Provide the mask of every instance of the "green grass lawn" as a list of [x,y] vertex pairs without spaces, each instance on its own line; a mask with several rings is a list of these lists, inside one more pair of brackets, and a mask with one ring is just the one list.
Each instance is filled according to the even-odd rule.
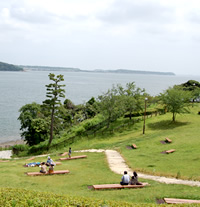
[[[25,159],[13,160],[7,163],[1,163],[0,168],[0,176],[1,178],[0,187],[5,187],[32,190],[40,192],[49,192],[61,195],[80,196],[104,200],[125,201],[133,203],[156,203],[156,200],[164,197],[172,197],[192,199],[200,199],[200,188],[181,185],[169,185],[158,183],[154,181],[139,179],[142,181],[150,183],[152,185],[145,188],[139,189],[108,190],[102,191],[96,191],[88,189],[88,186],[95,184],[118,183],[120,182],[121,176],[114,173],[108,168],[104,153],[85,153],[89,157],[85,159],[66,161],[62,161],[62,165],[55,166],[55,170],[67,169],[70,170],[70,174],[64,175],[38,176],[27,176],[24,172],[40,171],[40,167],[30,167],[26,168],[21,166],[27,161]],[[36,161],[45,161],[45,158],[37,158]],[[55,160],[59,158],[59,156],[55,155],[51,157]],[[76,153],[73,155],[79,155],[83,153]]]
[[[190,114],[177,115],[177,120],[174,124],[171,120],[173,115],[171,114],[162,115],[146,119],[146,132],[144,136],[142,133],[143,122],[138,123],[122,132],[117,132],[113,135],[102,136],[98,136],[94,139],[89,138],[81,140],[81,142],[75,143],[73,147],[77,149],[88,148],[102,148],[106,149],[109,148],[119,150],[131,168],[138,171],[158,175],[163,175],[173,177],[178,177],[184,179],[200,180],[200,167],[199,163],[200,159],[199,147],[200,139],[200,115],[196,114],[198,113],[199,105],[192,108]],[[172,140],[172,144],[163,144],[160,142],[167,137]],[[160,152],[174,148],[176,151],[171,154],[164,154]],[[126,147],[130,146],[134,142],[139,148],[135,150]]]
[[[146,119],[146,132],[144,136],[142,133],[143,122],[137,123],[123,131],[116,132],[110,135],[98,135],[94,138],[90,137],[83,137],[71,146],[73,150],[96,148],[111,149],[115,149],[119,151],[133,170],[158,175],[162,175],[176,177],[186,179],[191,179],[200,180],[200,167],[199,162],[200,158],[199,149],[200,138],[199,135],[200,117],[197,113],[199,108],[197,105],[191,109],[191,114],[178,115],[176,124],[171,122],[171,114],[162,115]],[[81,196],[88,198],[93,198],[105,200],[125,201],[133,203],[142,203],[155,204],[157,199],[168,197],[191,199],[196,199],[200,200],[200,188],[181,185],[172,185],[162,184],[154,181],[139,179],[152,185],[141,189],[131,189],[115,190],[95,191],[88,189],[88,186],[95,184],[120,183],[121,175],[114,174],[109,168],[104,153],[73,153],[73,156],[76,155],[86,154],[89,158],[85,159],[66,161],[62,161],[62,165],[55,166],[55,170],[63,170],[68,169],[71,174],[63,175],[42,176],[30,177],[25,174],[25,172],[40,171],[39,167],[32,167],[26,168],[21,166],[28,162],[25,158],[15,160],[5,163],[0,163],[0,187],[5,187],[55,193],[60,195]],[[67,148],[52,152],[52,157],[55,162],[59,157],[59,153],[68,150]],[[162,144],[160,141],[165,139],[166,136],[173,140],[171,144]],[[170,149],[176,149],[176,152],[169,154],[164,154],[160,152]],[[138,149],[128,149],[127,146],[134,143],[138,146]],[[33,161],[46,161],[46,158],[38,158]]]

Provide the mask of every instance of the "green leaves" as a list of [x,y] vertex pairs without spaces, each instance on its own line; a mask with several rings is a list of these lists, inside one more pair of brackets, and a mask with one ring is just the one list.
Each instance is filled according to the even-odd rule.
[[160,95],[160,98],[164,105],[166,106],[167,110],[173,114],[172,120],[175,121],[177,112],[178,113],[183,113],[188,112],[187,108],[186,108],[189,104],[191,98],[191,94],[189,91],[185,91],[179,88],[173,87],[175,88],[170,88],[166,90],[163,94]]

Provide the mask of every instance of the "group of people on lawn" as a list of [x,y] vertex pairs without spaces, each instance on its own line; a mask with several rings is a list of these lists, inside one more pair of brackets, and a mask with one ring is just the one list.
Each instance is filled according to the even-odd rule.
[[[52,159],[50,157],[49,155],[46,163],[44,162],[41,163],[41,168],[40,172],[42,173],[46,173],[47,171],[47,166],[49,166],[48,174],[49,172],[49,174],[54,172],[54,166],[56,165]],[[70,146],[68,154],[69,158],[71,158],[71,156],[72,150],[71,152],[71,148]]]
[[122,176],[120,184],[123,185],[129,185],[127,184],[134,185],[141,185],[143,184],[138,181],[138,176],[136,172],[134,170],[133,175],[133,177],[132,175],[130,179],[130,177],[127,172],[128,171],[124,171],[124,175]]
[[47,167],[49,167],[48,173],[53,173],[54,169],[55,164],[56,165],[50,157],[49,155],[46,163],[44,162],[41,163],[41,168],[40,172],[42,173],[46,173],[47,171]]

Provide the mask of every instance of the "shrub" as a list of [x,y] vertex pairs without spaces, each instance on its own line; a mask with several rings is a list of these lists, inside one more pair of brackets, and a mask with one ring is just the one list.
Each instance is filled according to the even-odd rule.
[[24,144],[20,144],[18,145],[14,145],[12,148],[13,154],[18,155],[19,155],[20,152],[28,151],[29,147],[29,146]]

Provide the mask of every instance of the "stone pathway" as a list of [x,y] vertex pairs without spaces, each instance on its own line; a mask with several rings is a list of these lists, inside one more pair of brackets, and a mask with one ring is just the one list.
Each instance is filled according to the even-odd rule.
[[11,159],[12,154],[12,150],[3,150],[5,151],[0,151],[0,158],[3,159]]
[[[105,152],[110,169],[114,172],[122,175],[124,171],[127,171],[129,175],[132,175],[133,171],[133,170],[128,167],[120,153],[114,150],[105,150],[101,149],[95,150],[96,149],[92,149],[90,150],[86,150],[74,151],[77,152]],[[161,176],[156,176],[139,173],[138,172],[138,176],[141,178],[148,179],[163,183],[170,184],[180,184],[192,186],[196,186],[200,187],[200,182],[198,181],[184,180],[172,178],[169,178]]]

